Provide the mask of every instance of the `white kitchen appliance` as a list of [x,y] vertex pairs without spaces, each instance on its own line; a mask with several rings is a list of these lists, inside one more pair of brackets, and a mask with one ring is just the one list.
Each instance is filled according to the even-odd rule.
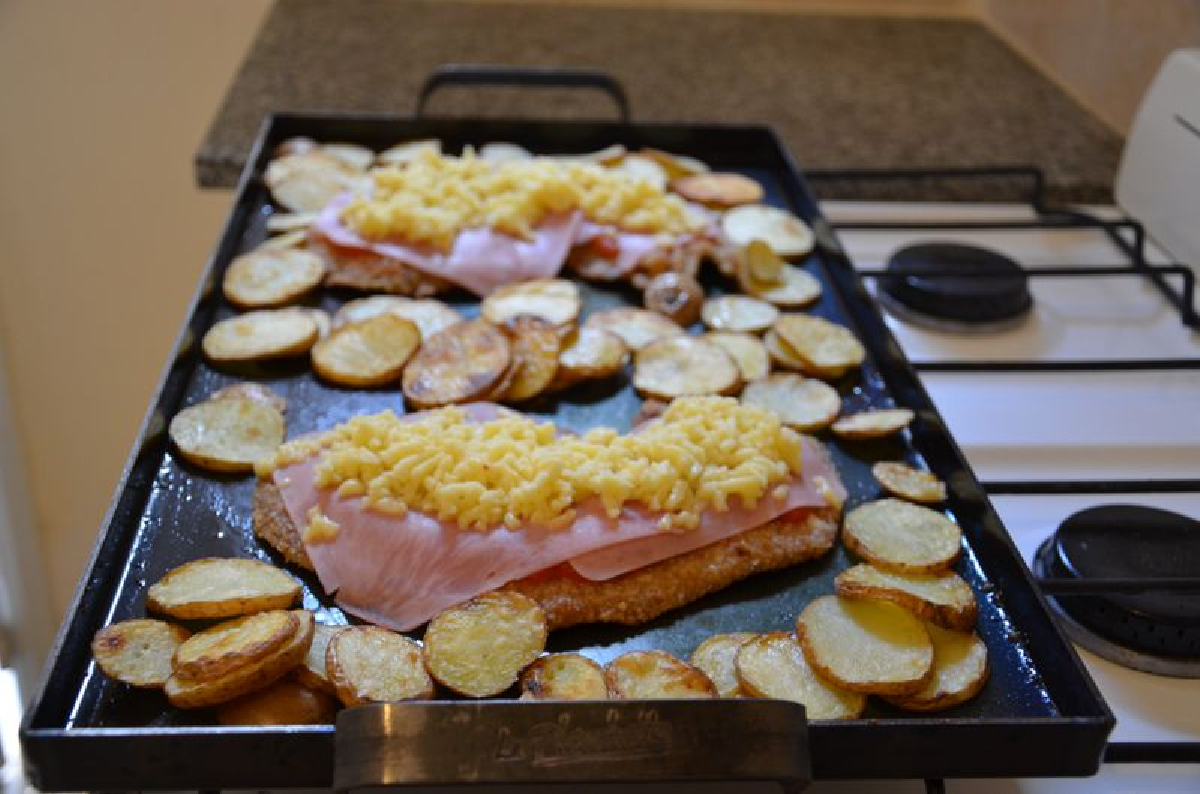
[[[1087,553],[1099,538],[1122,541],[1115,576],[1155,540],[1137,536],[1145,516],[1169,516],[1172,531],[1200,543],[1200,327],[1193,281],[1200,262],[1200,50],[1183,50],[1169,57],[1142,105],[1125,152],[1116,188],[1119,207],[1055,209],[1042,200],[1038,175],[1021,168],[934,173],[810,173],[819,188],[821,178],[918,179],[924,185],[961,180],[1029,181],[1028,201],[985,204],[825,202],[822,207],[852,260],[884,307],[887,326],[912,362],[1024,557],[1039,577],[1056,577],[1054,552]],[[1200,650],[1181,662],[1175,651],[1130,658],[1123,646],[1100,637],[1101,654],[1081,647],[1078,620],[1063,615],[1063,624],[1118,721],[1098,776],[1086,780],[932,781],[925,789],[958,792],[1196,792],[1200,781]],[[1184,546],[1167,545],[1166,575],[1193,579],[1166,591],[1107,590],[1089,603],[1139,606],[1145,598],[1200,619],[1200,565],[1187,571]],[[816,784],[812,791],[921,791],[921,780],[873,784]],[[1043,586],[1052,606],[1079,602],[1066,591],[1079,582]],[[1170,626],[1168,641],[1195,641],[1192,629]],[[1115,522],[1087,521],[1108,513],[1093,508],[1123,504]],[[966,274],[974,268],[991,273],[978,279]],[[1049,568],[1034,563],[1041,547]],[[1094,597],[1096,584],[1082,583]]]

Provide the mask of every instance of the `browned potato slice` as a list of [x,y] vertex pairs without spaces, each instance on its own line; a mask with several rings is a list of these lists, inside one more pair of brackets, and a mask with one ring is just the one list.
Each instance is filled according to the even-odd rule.
[[684,329],[663,315],[648,310],[632,308],[618,308],[603,311],[590,315],[584,323],[584,327],[608,331],[620,337],[630,350],[637,351],[659,339],[683,335]]
[[433,682],[423,663],[421,646],[412,639],[376,626],[355,626],[336,633],[329,642],[326,653],[326,667],[339,699],[344,705],[355,706],[373,702],[430,699],[434,693]]
[[803,363],[806,372],[815,376],[827,378],[839,378],[848,370],[861,364],[865,356],[865,351],[858,339],[847,328],[817,317],[807,315],[787,314],[778,318],[774,325],[780,341]]
[[718,207],[728,207],[762,201],[765,194],[761,185],[754,180],[737,173],[710,172],[677,178],[671,184],[671,188],[688,200],[707,205]]
[[899,574],[882,570],[870,564],[858,564],[838,575],[834,581],[837,594],[847,598],[885,600],[897,604],[923,619],[948,629],[966,631],[974,626],[978,612],[974,594],[967,582],[953,572],[934,574]]
[[738,680],[735,662],[739,649],[746,643],[758,635],[746,632],[720,634],[710,637],[700,644],[692,654],[690,660],[691,664],[705,673],[713,683],[720,697],[738,697],[744,695]]
[[311,316],[298,311],[282,309],[250,312],[218,322],[212,326],[203,338],[201,345],[204,353],[211,361],[218,363],[242,362],[293,356],[307,353],[319,337],[319,329]]
[[805,367],[804,363],[779,337],[773,327],[763,337],[764,344],[773,363],[782,368],[795,371],[803,371]]
[[735,655],[736,674],[746,696],[790,700],[804,704],[808,719],[850,719],[859,717],[865,709],[866,695],[839,688],[819,676],[809,664],[795,636],[789,633],[773,633],[758,637],[740,647]]
[[326,311],[316,308],[300,306],[295,306],[289,310],[305,314],[311,318],[315,324],[318,330],[318,341],[327,338],[332,329],[332,320],[330,316]]
[[243,382],[224,387],[211,395],[209,400],[217,400],[229,398],[241,398],[256,401],[273,407],[283,415],[287,410],[287,403],[286,399],[266,385],[250,382]]
[[930,711],[946,709],[971,699],[982,689],[988,677],[987,648],[980,638],[974,631],[966,632],[949,631],[936,625],[927,624],[926,628],[930,635],[934,650],[934,675],[928,684],[920,691],[912,695],[902,696],[885,696],[886,700],[901,708],[916,711]]
[[482,301],[480,309],[482,317],[496,325],[503,325],[513,318],[524,315],[537,317],[557,326],[569,325],[578,318],[582,305],[578,286],[572,282],[561,279],[543,279],[508,285],[493,292]]
[[266,230],[271,233],[281,233],[302,230],[306,231],[319,216],[319,212],[306,212],[304,213],[275,213],[268,217],[265,223]]
[[928,632],[920,620],[909,612],[892,604],[878,601],[850,600],[834,596],[823,596],[811,602],[803,611],[797,621],[797,633],[806,659],[818,674],[836,685],[854,692],[895,695],[913,694],[923,689],[933,675],[933,646]]
[[349,301],[340,308],[334,318],[334,325],[337,326],[368,319],[384,314],[391,314],[414,322],[420,331],[422,339],[427,339],[436,333],[464,319],[456,310],[436,299],[413,299],[401,296],[385,295],[377,295]]
[[285,439],[286,429],[283,414],[274,406],[256,399],[226,396],[220,399],[212,399],[181,410],[169,424],[169,435],[180,455],[194,465],[218,472],[243,473],[252,471],[255,462],[276,450]]
[[902,462],[877,462],[872,468],[872,473],[886,491],[898,497],[914,502],[928,504],[944,502],[947,497],[946,486],[932,473],[915,469]]
[[219,706],[216,712],[217,719],[222,725],[237,726],[316,725],[333,724],[339,705],[336,699],[327,693],[310,689],[295,681],[283,679],[265,688]]
[[638,351],[635,357],[635,367],[632,382],[639,394],[668,401],[677,397],[712,394],[728,395],[735,392],[740,384],[740,371],[730,355],[721,347],[700,337],[680,336],[656,341]]
[[553,324],[538,317],[522,315],[512,319],[505,325],[511,339],[514,371],[513,379],[503,394],[502,399],[511,402],[523,402],[541,394],[553,382],[558,366],[561,339]]
[[291,138],[287,139],[276,146],[272,153],[272,158],[279,158],[294,154],[299,154],[312,151],[318,148],[317,142],[312,138],[305,136],[296,136]]
[[428,625],[424,639],[424,656],[428,670],[435,680],[453,691],[468,697],[489,697],[502,693],[516,682],[521,671],[543,652],[547,635],[546,619],[542,608],[533,600],[519,593],[508,591],[492,591],[440,613]]
[[613,169],[636,179],[644,180],[659,189],[665,189],[668,182],[667,171],[653,159],[639,154],[627,154]]
[[141,688],[161,688],[173,672],[172,661],[175,650],[191,635],[187,629],[154,619],[135,619],[112,624],[98,631],[92,640],[91,649],[96,663],[107,676],[128,685]]
[[298,610],[293,613],[298,621],[298,629],[290,641],[270,655],[248,663],[214,679],[193,679],[177,674],[171,676],[166,683],[164,689],[170,703],[179,708],[202,708],[227,702],[270,685],[286,675],[302,661],[311,642],[314,624],[312,612]]
[[175,675],[194,680],[209,680],[218,678],[236,669],[270,655],[292,640],[299,627],[299,622],[295,615],[285,610],[272,610],[226,621],[194,634],[176,650],[173,662]]
[[326,664],[326,654],[329,643],[334,636],[349,627],[340,625],[316,624],[311,644],[304,660],[293,672],[293,678],[307,688],[336,696],[336,689],[329,676]]
[[375,158],[375,152],[361,145],[348,143],[327,143],[319,145],[319,150],[325,154],[336,159],[347,167],[359,171],[366,171],[372,164]]
[[558,366],[551,390],[558,390],[586,380],[596,380],[613,376],[623,369],[628,359],[629,353],[625,343],[617,334],[595,328],[581,328],[567,338],[559,355]]
[[699,319],[704,298],[703,290],[694,278],[686,274],[670,271],[657,274],[648,281],[643,290],[643,304],[649,310],[663,315],[682,326],[689,325]]
[[761,380],[748,384],[740,397],[744,403],[764,407],[776,413],[785,424],[804,431],[812,432],[825,428],[836,419],[841,406],[840,398],[834,389],[822,381],[804,378],[792,373],[778,373]]
[[403,377],[403,391],[406,398],[413,406],[424,409],[481,399],[501,381],[511,365],[511,350],[505,334],[498,328],[483,320],[472,320],[458,323],[435,334],[425,341],[406,367]]
[[707,173],[711,170],[707,164],[693,157],[671,153],[648,147],[644,147],[638,153],[652,160],[661,166],[667,174],[669,179],[674,180],[691,175]]
[[609,691],[611,697],[625,699],[684,699],[717,697],[717,688],[704,672],[663,651],[635,651],[621,655],[606,666],[605,673]]
[[774,252],[765,241],[755,239],[750,241],[741,252],[741,256],[737,258],[734,275],[743,291],[753,294],[756,290],[782,285],[785,279],[784,270],[787,265],[784,259]]
[[908,408],[894,408],[863,411],[843,417],[833,424],[832,429],[834,433],[842,437],[852,439],[873,439],[893,434],[907,427],[913,421],[914,413]]
[[384,314],[370,319],[342,326],[312,348],[312,360],[314,371],[322,378],[341,385],[361,388],[385,385],[398,379],[402,373],[405,365],[421,344],[420,332],[414,323],[390,314]]
[[300,583],[283,570],[258,560],[226,558],[205,558],[187,563],[172,570],[147,591],[147,608],[151,611],[183,619],[205,619],[233,617],[271,610],[284,609],[295,603],[301,595]]
[[785,264],[779,274],[780,282],[775,284],[756,281],[738,280],[744,291],[755,297],[779,307],[790,308],[800,308],[815,302],[821,297],[822,289],[820,281],[803,269],[789,264]]
[[943,514],[932,509],[889,498],[861,505],[848,513],[843,525],[843,541],[849,550],[882,569],[900,573],[936,573],[948,570],[958,557],[961,545],[961,532],[959,526]]
[[223,291],[226,298],[239,309],[255,309],[280,307],[296,301],[319,286],[324,278],[325,268],[321,259],[310,251],[295,249],[255,251],[237,257],[229,266],[223,278]]
[[727,211],[722,218],[722,230],[728,240],[742,247],[757,239],[764,241],[780,256],[795,257],[807,255],[813,248],[815,239],[811,229],[800,219],[791,213],[781,209],[759,204],[746,204]]
[[525,670],[520,679],[522,691],[521,700],[597,700],[609,698],[603,669],[599,664],[577,653],[561,653],[540,657]]
[[438,154],[442,153],[442,145],[439,139],[427,139],[401,142],[381,152],[376,158],[379,165],[392,166],[397,166],[406,164],[426,151]]
[[480,159],[500,163],[527,160],[533,159],[533,154],[528,150],[516,144],[500,141],[486,143],[480,147],[478,154]]
[[298,229],[270,237],[253,250],[264,251],[294,249],[302,249],[308,244],[308,229]]
[[347,166],[340,160],[318,149],[276,158],[269,163],[264,174],[264,180],[277,203],[294,212],[319,212],[334,198],[349,188],[360,172]]
[[733,359],[739,370],[743,381],[748,382],[765,378],[770,374],[771,364],[767,349],[761,340],[753,335],[741,333],[709,333],[703,337],[726,351]]
[[779,311],[772,305],[751,297],[736,295],[726,295],[705,301],[702,311],[703,322],[712,330],[737,332],[758,333],[769,329],[779,316]]

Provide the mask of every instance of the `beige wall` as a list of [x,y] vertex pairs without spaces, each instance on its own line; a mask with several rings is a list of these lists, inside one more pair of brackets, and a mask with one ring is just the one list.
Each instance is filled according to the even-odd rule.
[[1127,133],[1139,103],[1165,56],[1179,47],[1200,47],[1200,0],[977,0],[981,13],[990,24],[1041,69],[1052,76],[1117,131]]
[[267,0],[209,0],[205,2],[4,0],[0,5],[0,92],[4,105],[0,136],[0,333],[16,421],[23,445],[35,519],[40,529],[54,615],[65,610],[202,269],[229,205],[229,193],[202,193],[194,187],[192,157],[268,5]]

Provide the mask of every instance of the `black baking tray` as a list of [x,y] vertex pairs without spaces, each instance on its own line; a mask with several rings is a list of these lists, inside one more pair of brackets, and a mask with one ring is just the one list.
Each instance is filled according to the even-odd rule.
[[[966,704],[932,716],[905,714],[873,699],[864,719],[808,724],[807,741],[814,779],[1091,775],[1097,769],[1114,720],[1071,647],[1064,639],[988,499],[826,223],[798,168],[770,129],[762,127],[379,117],[358,115],[274,115],[265,123],[239,187],[232,210],[123,476],[90,563],[53,652],[47,678],[21,729],[31,780],[43,790],[329,787],[335,765],[334,727],[232,728],[218,726],[207,712],[174,711],[160,693],[137,691],[107,680],[92,663],[88,644],[96,630],[112,622],[143,615],[146,587],[178,564],[203,556],[273,557],[253,537],[251,525],[252,478],[217,477],[181,463],[169,446],[164,428],[173,414],[228,384],[250,379],[266,382],[289,399],[289,437],[328,427],[357,413],[403,407],[398,390],[343,390],[317,382],[305,361],[253,367],[234,373],[213,368],[200,356],[198,341],[214,322],[234,313],[217,288],[230,259],[262,242],[273,205],[260,177],[274,147],[292,136],[361,143],[378,150],[402,140],[439,138],[449,152],[495,140],[516,142],[539,154],[581,153],[620,143],[634,150],[647,146],[697,157],[717,169],[744,172],[765,186],[769,203],[789,208],[814,227],[819,245],[804,264],[827,288],[812,312],[852,327],[869,351],[864,366],[837,384],[847,410],[900,405],[917,412],[911,429],[895,439],[865,443],[825,438],[850,494],[847,509],[880,495],[868,468],[879,459],[903,459],[928,468],[949,484],[948,511],[963,529],[965,552],[957,570],[972,584],[981,606],[978,628],[988,647],[992,676],[980,696]],[[824,559],[744,581],[641,627],[589,626],[554,633],[549,650],[580,649],[602,662],[630,649],[660,648],[686,657],[705,636],[724,631],[790,631],[803,604],[832,590],[832,578],[852,562],[840,546]],[[529,410],[577,430],[602,423],[627,428],[640,402],[625,382],[567,393],[560,401],[536,403]],[[399,704],[388,708],[400,716],[482,714],[499,724],[516,723],[523,703],[496,701],[484,703]],[[663,719],[718,720],[723,708],[743,721],[771,702],[683,703]],[[326,622],[346,620],[310,577],[303,601]],[[631,290],[587,288],[587,310],[638,301]],[[608,763],[579,776],[585,782],[621,779],[623,765]],[[332,311],[353,294],[325,290],[315,303]],[[720,752],[735,756],[754,750],[736,738]],[[802,741],[805,725],[797,708],[787,716]],[[462,294],[447,299],[470,314],[475,303]],[[542,782],[533,768],[509,782]]]

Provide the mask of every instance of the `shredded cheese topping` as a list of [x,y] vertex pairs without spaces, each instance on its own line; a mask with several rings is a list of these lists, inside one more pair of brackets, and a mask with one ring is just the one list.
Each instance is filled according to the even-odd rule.
[[370,194],[356,197],[342,210],[341,220],[364,238],[371,241],[398,240],[449,250],[458,234],[465,229],[487,227],[522,240],[532,239],[534,227],[550,214],[581,210],[587,218],[633,232],[677,235],[693,231],[703,225],[703,217],[693,213],[679,196],[671,195],[644,179],[592,163],[561,162],[543,158],[498,163],[477,158],[469,149],[460,159],[426,151],[402,166],[380,168],[371,173]]
[[573,522],[579,503],[596,498],[610,517],[616,518],[628,503],[661,513],[659,530],[677,531],[695,527],[704,510],[728,511],[735,496],[748,509],[765,497],[786,497],[786,483],[800,472],[801,438],[769,411],[720,396],[676,399],[660,418],[638,432],[624,436],[609,428],[595,429],[581,436],[558,436],[553,425],[510,413],[484,423],[472,423],[461,408],[451,407],[426,412],[418,421],[403,421],[390,411],[353,419],[321,435],[290,442],[258,466],[260,476],[317,454],[317,487],[336,489],[341,496],[363,496],[368,507],[399,516],[413,509],[472,530],[534,526],[561,528]]

